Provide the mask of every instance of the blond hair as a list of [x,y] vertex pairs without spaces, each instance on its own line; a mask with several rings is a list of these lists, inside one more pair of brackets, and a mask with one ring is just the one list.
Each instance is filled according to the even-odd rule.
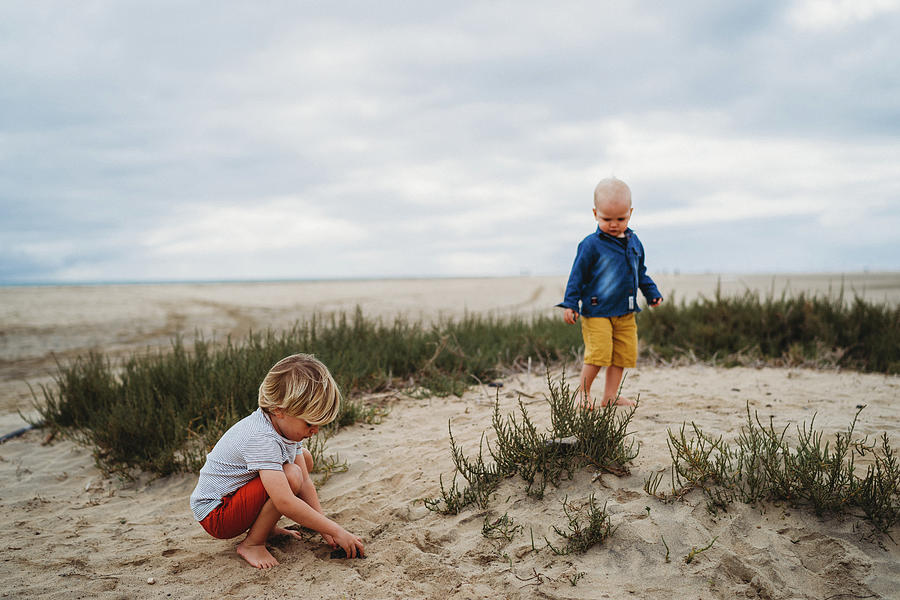
[[259,388],[258,404],[267,414],[277,409],[288,415],[305,420],[311,425],[321,425],[329,423],[337,417],[341,399],[338,387],[327,367],[312,355],[304,354],[295,354],[279,360],[269,371]]
[[594,193],[594,205],[598,208],[606,202],[615,201],[621,202],[631,206],[631,192],[629,186],[624,182],[614,177],[610,177],[600,181],[595,188]]

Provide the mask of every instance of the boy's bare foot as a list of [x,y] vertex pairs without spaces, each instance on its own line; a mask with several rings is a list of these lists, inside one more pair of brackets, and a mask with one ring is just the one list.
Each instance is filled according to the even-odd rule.
[[264,545],[249,545],[245,540],[237,546],[237,553],[251,565],[260,569],[266,569],[279,565],[278,561],[269,552]]

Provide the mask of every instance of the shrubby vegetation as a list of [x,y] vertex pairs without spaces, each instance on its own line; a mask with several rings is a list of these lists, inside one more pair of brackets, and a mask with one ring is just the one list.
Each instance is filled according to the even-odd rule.
[[[703,489],[710,512],[725,510],[735,501],[751,504],[767,502],[784,502],[791,506],[811,508],[816,514],[855,514],[869,521],[877,531],[886,532],[900,521],[900,464],[885,432],[879,439],[857,438],[853,434],[859,410],[845,432],[837,433],[833,442],[823,441],[823,432],[814,430],[813,422],[796,427],[797,441],[794,445],[786,439],[787,427],[776,429],[772,418],[766,425],[759,421],[758,413],[751,415],[748,405],[746,425],[741,428],[736,443],[732,444],[706,434],[694,423],[683,425],[677,433],[670,430],[668,444],[672,460],[670,493],[658,492],[663,473],[658,473],[645,481],[645,490],[663,500],[676,498],[695,488]],[[859,474],[855,465],[855,456],[868,458],[869,462],[864,475]]]
[[[440,478],[441,497],[424,501],[428,508],[446,514],[457,514],[469,505],[487,508],[502,479],[519,475],[527,484],[527,494],[541,499],[548,484],[558,486],[564,476],[570,478],[576,470],[586,466],[621,474],[627,472],[627,465],[638,453],[627,429],[636,407],[624,411],[613,406],[588,410],[576,405],[568,385],[563,378],[554,383],[548,376],[551,427],[542,432],[531,420],[523,403],[519,403],[520,420],[514,415],[501,416],[498,401],[495,405],[492,423],[495,441],[491,444],[482,440],[477,455],[471,458],[465,455],[450,433],[450,445],[455,467],[454,475],[448,487]],[[465,486],[460,490],[458,476],[465,480]],[[485,463],[485,446],[492,461]]]
[[756,363],[821,367],[836,367],[896,374],[900,371],[900,305],[871,304],[858,297],[848,302],[841,293],[831,297],[805,295],[766,297],[749,291],[739,296],[723,296],[718,293],[713,298],[700,298],[689,303],[668,300],[658,307],[638,314],[641,343],[653,356],[669,361],[691,356],[704,361],[715,361],[726,366]]
[[[486,442],[483,435],[476,456],[468,458],[455,441],[451,430],[449,436],[455,470],[449,485],[445,486],[443,476],[439,476],[441,496],[424,500],[426,508],[443,514],[456,514],[471,505],[487,510],[503,479],[519,476],[526,484],[526,494],[541,500],[548,485],[558,487],[564,477],[571,479],[576,470],[589,466],[601,471],[623,474],[628,472],[627,464],[637,456],[638,450],[627,429],[637,407],[624,410],[611,406],[590,410],[579,406],[563,375],[555,383],[548,374],[547,379],[551,426],[542,431],[531,419],[523,402],[519,402],[519,418],[512,414],[502,417],[499,408],[499,393],[492,419],[494,443]],[[614,531],[605,504],[601,507],[592,495],[579,509],[567,499],[562,502],[567,524],[565,530],[553,525],[553,530],[564,542],[559,548],[545,538],[546,547],[556,554],[583,553],[608,538]],[[486,518],[482,532],[485,537],[496,537],[499,532],[507,542],[525,530],[505,514],[491,524]],[[485,447],[491,460],[485,463]],[[466,482],[460,489],[459,476]],[[532,538],[532,549],[538,551]]]
[[313,353],[328,365],[345,396],[335,427],[378,418],[378,410],[359,401],[364,394],[403,387],[437,395],[460,394],[471,384],[497,376],[503,365],[523,364],[529,356],[542,363],[561,361],[565,356],[574,356],[580,342],[579,332],[548,317],[505,319],[471,317],[430,326],[397,318],[392,324],[364,317],[359,309],[353,317],[341,315],[325,321],[317,317],[282,333],[268,332],[218,344],[198,340],[189,351],[180,339],[174,340],[170,350],[136,354],[118,365],[100,353],[91,353],[59,368],[54,386],[45,387],[36,405],[44,425],[94,445],[100,463],[110,469],[140,468],[162,474],[199,469],[209,448],[229,426],[256,408],[258,386],[272,365],[283,357],[298,352]]
[[[200,469],[205,453],[226,428],[255,408],[258,385],[272,364],[284,356],[298,352],[314,353],[328,365],[346,396],[336,427],[379,417],[378,409],[361,403],[366,394],[400,388],[436,395],[461,394],[470,384],[498,377],[510,370],[523,370],[529,358],[538,366],[577,360],[581,345],[580,328],[563,325],[558,315],[502,318],[475,316],[428,325],[399,318],[391,322],[367,318],[359,310],[353,315],[303,321],[289,331],[256,333],[242,340],[198,341],[189,349],[177,338],[168,351],[146,351],[116,363],[96,352],[59,366],[55,384],[44,388],[35,402],[44,425],[94,445],[101,466],[124,471],[137,468],[162,474]],[[638,315],[644,359],[714,361],[725,365],[766,362],[777,364],[831,366],[900,373],[900,307],[806,296],[763,298],[749,293],[739,297],[716,296],[687,303],[670,301]],[[547,456],[551,480],[554,458]],[[542,473],[535,485],[544,486]],[[523,426],[510,421],[504,427]]]

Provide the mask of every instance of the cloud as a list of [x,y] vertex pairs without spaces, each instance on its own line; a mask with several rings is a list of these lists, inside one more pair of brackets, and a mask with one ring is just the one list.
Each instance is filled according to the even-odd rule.
[[[592,229],[591,191],[597,180],[612,173],[627,180],[635,193],[635,229],[679,248],[683,270],[705,270],[713,263],[700,240],[666,238],[673,225],[784,236],[786,229],[750,226],[768,221],[813,223],[818,232],[803,239],[812,249],[793,252],[793,268],[818,267],[825,246],[846,249],[853,243],[842,236],[849,202],[896,266],[900,249],[884,225],[896,222],[900,156],[900,78],[896,72],[898,2],[767,2],[736,4],[694,0],[680,4],[563,2],[550,8],[537,2],[336,4],[172,2],[6,3],[0,11],[0,280],[162,279],[494,274],[567,271],[575,243]],[[743,248],[716,253],[716,265],[744,264]]]
[[887,13],[900,12],[900,0],[796,0],[792,5],[787,14],[788,19],[793,25],[802,30],[823,31],[836,30],[870,20]]
[[147,233],[140,242],[154,254],[162,256],[190,255],[204,253],[249,254],[271,250],[304,249],[342,244],[359,244],[365,242],[366,233],[362,225],[349,219],[329,215],[312,203],[294,198],[257,199],[252,206],[237,206],[193,205],[177,212],[174,218],[165,220]]

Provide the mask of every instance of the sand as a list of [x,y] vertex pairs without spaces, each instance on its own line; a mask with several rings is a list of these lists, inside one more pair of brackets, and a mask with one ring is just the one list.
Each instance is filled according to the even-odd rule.
[[[211,539],[193,520],[187,505],[195,475],[127,481],[106,477],[95,467],[90,448],[58,439],[43,445],[44,433],[36,429],[0,445],[2,548],[0,596],[12,598],[513,598],[896,598],[900,575],[900,549],[891,538],[874,536],[866,522],[850,517],[817,517],[809,511],[785,507],[732,505],[728,512],[710,516],[699,492],[669,505],[642,491],[647,476],[671,464],[665,441],[667,429],[693,420],[706,431],[733,439],[743,423],[746,405],[781,425],[809,422],[831,434],[846,427],[863,404],[856,433],[874,435],[886,430],[897,441],[899,377],[849,372],[693,365],[673,367],[642,366],[628,373],[624,393],[642,402],[630,429],[642,448],[626,477],[582,471],[540,500],[527,496],[521,479],[505,481],[489,510],[469,509],[454,517],[428,512],[421,499],[439,495],[438,474],[451,475],[448,429],[469,454],[475,452],[482,433],[488,431],[496,388],[476,385],[460,398],[415,398],[402,393],[377,399],[391,409],[381,424],[346,427],[328,441],[328,450],[348,462],[349,471],[335,475],[319,489],[325,513],[365,539],[368,559],[355,561],[328,559],[329,548],[313,535],[302,541],[274,540],[271,550],[282,565],[265,573],[251,568],[234,553],[235,542]],[[524,312],[548,310],[565,284],[558,278],[499,279],[293,284],[240,284],[0,289],[4,425],[16,426],[15,409],[28,410],[28,383],[46,382],[52,374],[52,353],[65,358],[94,347],[114,354],[166,343],[173,331],[195,330],[219,338],[267,323],[281,327],[311,312],[360,308],[371,315],[455,316],[464,311]],[[554,556],[543,541],[560,542],[552,526],[565,527],[563,500],[582,505],[591,494],[607,506],[616,532],[583,555]],[[536,372],[506,375],[499,396],[503,412],[513,411],[521,398],[536,422],[548,425],[544,375]],[[508,543],[483,537],[482,524],[506,514],[524,529]],[[894,303],[898,276],[877,281],[885,298]],[[686,564],[685,556],[715,539],[711,547]],[[709,293],[710,278],[693,293]]]

